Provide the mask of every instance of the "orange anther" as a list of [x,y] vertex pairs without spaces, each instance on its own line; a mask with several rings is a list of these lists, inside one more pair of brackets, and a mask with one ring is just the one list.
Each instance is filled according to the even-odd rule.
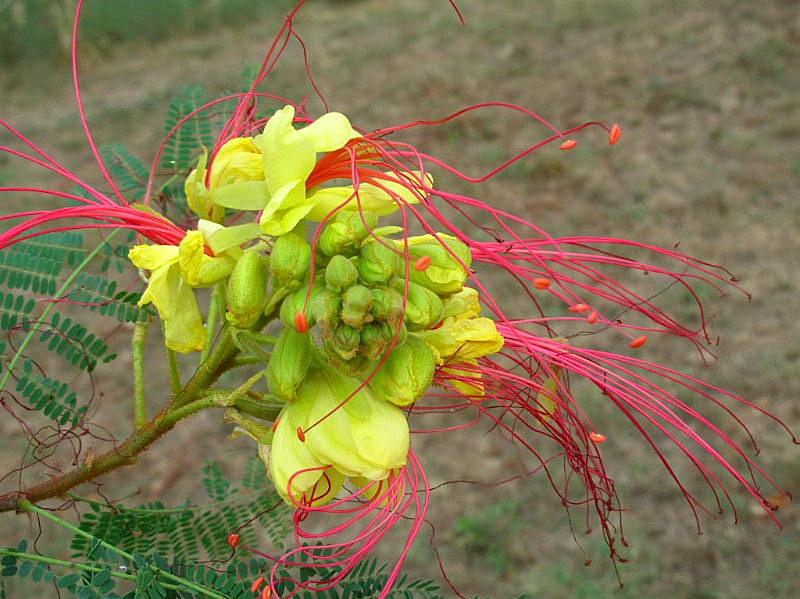
[[577,141],[575,140],[566,140],[560,145],[560,149],[564,151],[567,151],[572,149],[577,146]]
[[577,303],[568,307],[568,311],[576,313],[580,313],[585,312],[590,310],[590,306],[584,303]]
[[302,427],[298,426],[296,430],[296,433],[298,438],[301,442],[305,442],[305,434],[303,430],[302,431]]
[[274,423],[271,428],[271,429],[273,433],[276,431],[281,419],[279,417]]
[[586,321],[590,324],[594,324],[598,321],[599,315],[598,311],[597,310],[593,310],[588,316]]
[[648,337],[646,336],[641,336],[634,339],[629,343],[629,347],[632,348],[638,348],[644,345],[648,341]]
[[237,547],[240,541],[240,535],[236,533],[230,533],[227,538],[227,542],[230,547],[235,548]]
[[551,286],[552,282],[549,278],[535,278],[533,281],[534,286],[536,289],[543,290],[547,289]]
[[265,577],[262,575],[253,582],[251,586],[251,592],[255,593],[259,591],[264,583],[265,583]]
[[606,436],[600,433],[594,432],[590,432],[589,437],[593,442],[598,444],[603,443],[607,440]]
[[271,599],[272,595],[271,587],[269,586],[268,586],[264,588],[259,597],[259,599]]
[[308,330],[308,323],[307,318],[304,312],[298,312],[295,317],[295,327],[298,332],[302,333],[306,333]]
[[609,145],[613,145],[617,144],[620,138],[622,133],[621,128],[618,124],[614,124],[611,128],[609,134]]
[[419,271],[424,271],[430,266],[432,261],[430,256],[425,255],[421,257],[417,260],[414,265],[415,269]]

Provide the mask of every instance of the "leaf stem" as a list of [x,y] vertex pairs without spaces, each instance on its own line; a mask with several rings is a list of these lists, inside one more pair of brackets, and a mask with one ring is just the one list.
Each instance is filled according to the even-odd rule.
[[143,316],[140,320],[135,323],[134,328],[132,344],[134,379],[134,415],[135,429],[139,430],[147,423],[147,406],[145,389],[144,360],[145,345],[150,324],[147,316]]

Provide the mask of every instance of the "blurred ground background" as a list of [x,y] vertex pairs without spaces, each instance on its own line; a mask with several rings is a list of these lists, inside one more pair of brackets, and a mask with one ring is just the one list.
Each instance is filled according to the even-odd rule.
[[[680,249],[732,269],[754,298],[707,296],[721,360],[708,367],[680,343],[648,343],[646,356],[695,373],[771,409],[789,424],[800,427],[800,330],[797,320],[800,249],[800,9],[795,1],[581,0],[459,0],[468,26],[462,28],[445,1],[310,1],[296,24],[311,53],[314,74],[332,106],[366,129],[418,118],[434,118],[485,99],[510,101],[538,110],[561,127],[596,118],[624,125],[623,143],[610,150],[602,135],[587,133],[571,154],[545,149],[475,190],[443,177],[439,181],[516,211],[556,234],[618,235]],[[599,534],[584,535],[580,512],[575,513],[576,544],[556,496],[542,477],[498,487],[449,486],[435,493],[431,517],[449,576],[464,593],[503,598],[526,592],[532,597],[689,597],[693,598],[796,597],[800,576],[800,512],[795,504],[778,511],[785,528],[781,532],[743,495],[736,495],[740,522],[734,526],[732,513],[704,518],[704,534],[698,537],[690,509],[640,438],[613,409],[593,404],[591,413],[610,435],[603,450],[624,502],[630,562],[619,566],[625,587],[619,588]],[[184,85],[202,84],[210,96],[240,87],[242,72],[259,60],[288,5],[284,2],[89,0],[82,74],[89,117],[97,139],[122,142],[144,157],[153,156],[169,99]],[[77,120],[64,53],[73,2],[0,2],[0,114],[85,177],[98,180]],[[133,467],[106,477],[107,490],[178,502],[199,492],[202,461],[213,457],[233,471],[251,454],[245,442],[230,443],[216,414],[204,414],[182,425]],[[543,130],[503,113],[485,112],[448,127],[426,130],[407,138],[472,173],[482,173],[544,134]],[[516,453],[504,443],[474,431],[469,435],[414,440],[434,482],[459,478],[498,480],[516,472]],[[800,452],[776,426],[743,410],[746,420],[763,444],[762,461],[787,490],[800,489]],[[122,436],[128,428],[127,377],[119,377],[119,362],[98,374],[98,385],[107,389],[96,418]],[[298,99],[309,92],[296,48],[272,79],[269,90]],[[414,576],[440,577],[425,538],[420,539],[406,569]],[[2,421],[3,472],[18,459],[16,424]],[[25,519],[3,516],[0,544],[11,544],[28,530]],[[39,177],[0,157],[0,184]],[[167,383],[155,368],[149,375],[154,397]],[[677,297],[670,306],[680,314],[690,305]]]

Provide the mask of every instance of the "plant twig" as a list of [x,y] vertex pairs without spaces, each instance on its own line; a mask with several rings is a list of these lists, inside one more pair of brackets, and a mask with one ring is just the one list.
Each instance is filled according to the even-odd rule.
[[147,407],[145,390],[144,363],[144,358],[145,348],[149,326],[149,322],[144,315],[142,319],[135,323],[134,328],[132,344],[134,379],[134,415],[135,429],[137,430],[143,427],[147,421]]

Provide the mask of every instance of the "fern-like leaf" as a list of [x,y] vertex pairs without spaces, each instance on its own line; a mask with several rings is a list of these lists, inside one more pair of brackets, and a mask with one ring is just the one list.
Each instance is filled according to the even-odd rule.
[[149,175],[149,170],[142,160],[133,154],[122,144],[115,143],[101,146],[101,154],[110,171],[113,178],[126,198],[134,201],[142,199],[144,196]]
[[74,287],[68,295],[68,299],[104,316],[115,318],[121,322],[136,322],[143,311],[150,311],[138,307],[138,302],[142,293],[120,290],[117,282],[103,276],[81,273],[77,279]]
[[63,426],[68,423],[72,426],[76,426],[84,416],[87,410],[85,406],[77,407],[77,396],[66,383],[42,375],[37,372],[31,362],[26,360],[23,365],[22,374],[17,381],[16,392],[26,399],[32,408]]
[[88,331],[85,326],[68,317],[64,317],[56,311],[51,318],[48,327],[44,329],[39,338],[40,342],[47,343],[47,349],[62,357],[71,364],[83,370],[92,371],[96,368],[98,362],[108,363],[118,356],[112,352],[104,341]]
[[[201,113],[183,124],[170,139],[165,147],[162,159],[162,167],[174,169],[180,171],[188,169],[195,161],[202,147],[210,147],[213,143],[212,125],[208,116]],[[169,106],[165,127],[165,133],[169,133],[183,118],[205,103],[205,96],[202,88],[198,86],[192,86],[186,88],[172,100]]]

